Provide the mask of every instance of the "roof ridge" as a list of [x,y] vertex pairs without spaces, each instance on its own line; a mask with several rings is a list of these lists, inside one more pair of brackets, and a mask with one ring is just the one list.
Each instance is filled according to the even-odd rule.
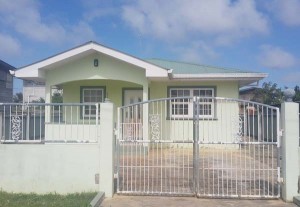
[[147,60],[151,60],[166,61],[176,63],[186,64],[196,66],[208,67],[221,69],[231,71],[229,70],[234,70],[244,72],[244,73],[246,72],[250,72],[252,71],[238,69],[236,68],[224,67],[218,66],[208,65],[206,64],[192,63],[184,61],[169,60],[165,59],[157,58],[151,58],[149,59],[145,59]]

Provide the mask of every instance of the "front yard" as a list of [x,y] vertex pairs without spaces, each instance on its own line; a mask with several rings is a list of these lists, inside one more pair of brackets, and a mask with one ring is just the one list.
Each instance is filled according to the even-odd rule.
[[95,196],[96,196],[96,193],[92,192],[86,193],[81,193],[64,195],[52,194],[39,195],[31,193],[31,194],[8,193],[6,192],[0,191],[0,206],[3,207],[87,207]]

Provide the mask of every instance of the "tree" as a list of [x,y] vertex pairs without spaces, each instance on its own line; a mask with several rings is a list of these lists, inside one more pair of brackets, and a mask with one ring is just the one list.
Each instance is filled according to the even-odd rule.
[[39,99],[31,101],[33,102],[31,103],[45,103],[45,99],[41,97]]
[[16,103],[22,103],[23,101],[23,93],[19,92],[20,93],[16,93],[13,97],[13,102]]
[[294,102],[300,102],[300,88],[297,84],[294,89],[295,93],[295,95],[293,99]]
[[62,93],[56,92],[54,92],[52,96],[52,103],[63,103],[63,98],[61,94]]
[[254,97],[253,97],[252,101],[258,102],[270,105],[276,105],[280,104],[283,100],[284,99],[282,90],[279,88],[278,88],[276,83],[269,82],[265,82],[262,84],[262,88],[258,88],[254,93]]

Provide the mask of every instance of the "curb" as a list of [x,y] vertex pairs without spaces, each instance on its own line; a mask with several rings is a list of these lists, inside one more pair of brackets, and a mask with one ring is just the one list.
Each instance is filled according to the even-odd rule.
[[90,203],[89,207],[99,207],[102,202],[103,201],[105,197],[105,193],[103,192],[99,192],[93,199]]
[[293,203],[297,205],[298,206],[300,206],[300,196],[295,196],[293,199]]

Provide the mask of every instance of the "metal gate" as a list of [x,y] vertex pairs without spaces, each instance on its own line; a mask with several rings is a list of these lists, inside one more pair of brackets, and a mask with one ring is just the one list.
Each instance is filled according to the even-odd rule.
[[280,194],[280,181],[279,119],[279,108],[247,101],[234,99],[213,97],[179,97],[155,100],[125,106],[118,109],[118,132],[116,144],[117,158],[116,162],[117,180],[117,193],[123,194],[180,196],[187,195],[201,197],[235,197],[258,198],[277,198]]

